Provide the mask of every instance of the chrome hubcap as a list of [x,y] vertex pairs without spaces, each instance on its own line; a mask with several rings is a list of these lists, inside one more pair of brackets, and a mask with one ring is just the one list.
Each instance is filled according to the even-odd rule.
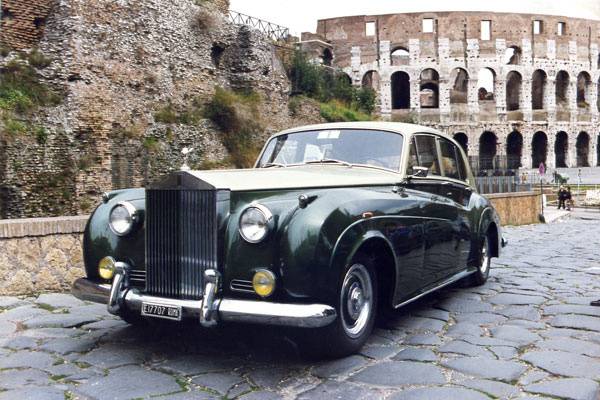
[[370,318],[372,311],[372,284],[370,276],[365,266],[361,264],[354,264],[347,272],[343,282],[340,301],[341,309],[341,317],[344,329],[349,336],[354,338],[360,336],[366,327]]
[[483,245],[482,250],[482,258],[480,270],[482,274],[486,273],[489,267],[490,261],[488,250],[488,239],[486,238]]

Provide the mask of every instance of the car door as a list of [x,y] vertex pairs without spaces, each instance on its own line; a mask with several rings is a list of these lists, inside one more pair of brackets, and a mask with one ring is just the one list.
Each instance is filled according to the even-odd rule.
[[472,190],[469,184],[468,172],[463,155],[456,144],[447,139],[442,137],[437,137],[441,169],[444,180],[441,184],[439,193],[441,197],[450,203],[451,210],[448,210],[448,216],[452,225],[454,238],[451,253],[453,253],[453,263],[449,268],[445,275],[450,275],[466,268],[470,251],[471,235],[472,226],[469,217],[469,206]]
[[[411,178],[406,186],[410,189],[415,190],[427,195],[429,201],[425,202],[419,211],[419,215],[423,220],[425,243],[423,269],[423,277],[424,287],[431,286],[450,274],[455,263],[454,258],[456,254],[455,245],[455,239],[456,235],[454,225],[456,218],[456,210],[451,200],[441,195],[445,182],[442,172],[436,135],[420,134],[414,137],[414,144],[418,166],[429,168],[428,177]],[[412,166],[409,161],[409,170]]]

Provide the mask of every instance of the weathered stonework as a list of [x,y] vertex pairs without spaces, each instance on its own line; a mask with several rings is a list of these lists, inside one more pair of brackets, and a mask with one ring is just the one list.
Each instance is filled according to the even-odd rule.
[[46,21],[56,0],[4,0],[1,4],[1,16],[0,43],[4,44],[16,49],[26,49],[35,46],[42,36],[44,32]]
[[[50,66],[38,70],[44,82],[61,93],[64,99],[59,106],[38,110],[29,120],[46,131],[47,139],[42,145],[30,134],[3,138],[0,122],[0,218],[13,218],[88,213],[98,201],[102,192],[112,189],[142,185],[182,164],[181,149],[186,146],[195,148],[189,163],[195,168],[222,163],[229,155],[219,139],[221,134],[209,120],[203,119],[201,109],[212,97],[216,86],[237,90],[253,90],[261,97],[258,116],[266,130],[255,140],[262,142],[269,134],[288,127],[322,121],[319,113],[292,115],[288,107],[290,83],[272,42],[261,33],[248,27],[231,24],[223,13],[229,8],[226,0],[183,0],[175,2],[166,0],[114,1],[67,0],[54,3],[47,17],[44,30],[35,43],[27,42],[29,48],[35,47],[52,60]],[[169,106],[177,116],[194,113],[194,121],[159,122],[157,115]],[[19,33],[3,19],[1,29],[5,38]],[[0,56],[0,67],[16,57],[14,52],[5,57]],[[30,19],[32,11],[24,8],[23,20]],[[9,40],[0,40],[5,45],[14,46]]]
[[82,234],[88,217],[65,217],[61,218],[53,218],[22,220],[0,220],[0,295],[20,295],[50,291],[67,291],[74,280],[83,275]]
[[[452,135],[458,135],[472,159],[475,169],[491,169],[494,156],[502,157],[507,167],[537,168],[541,161],[549,168],[598,166],[600,162],[598,139],[600,106],[598,99],[600,72],[598,49],[600,41],[600,21],[542,15],[469,12],[428,12],[331,18],[319,21],[316,34],[303,34],[303,40],[320,40],[327,43],[333,51],[333,66],[343,69],[355,83],[372,86],[379,94],[381,115],[387,119],[418,122],[438,128]],[[481,71],[488,71],[490,82],[487,93],[479,94]],[[491,21],[490,37],[482,37],[482,21]],[[534,20],[541,22],[541,32],[533,33]],[[431,32],[424,32],[425,19],[431,19]],[[367,36],[368,24],[375,24],[374,35]],[[434,71],[437,76],[425,76],[427,70]],[[559,35],[559,23],[564,31]]]

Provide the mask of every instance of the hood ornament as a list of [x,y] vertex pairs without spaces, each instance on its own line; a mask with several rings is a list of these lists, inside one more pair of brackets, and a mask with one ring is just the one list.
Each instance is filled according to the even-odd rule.
[[180,168],[181,171],[190,171],[191,169],[188,164],[189,155],[194,151],[194,148],[191,148],[185,147],[180,151],[184,158],[184,162]]

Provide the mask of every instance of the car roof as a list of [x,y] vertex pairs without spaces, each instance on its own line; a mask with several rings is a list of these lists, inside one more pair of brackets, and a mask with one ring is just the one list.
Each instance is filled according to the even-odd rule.
[[438,130],[420,125],[396,122],[369,121],[367,122],[350,122],[330,123],[311,125],[302,126],[286,130],[273,135],[272,137],[274,137],[285,134],[314,130],[350,129],[382,130],[400,133],[406,135],[411,135],[417,133],[432,133],[448,137],[449,136]]

